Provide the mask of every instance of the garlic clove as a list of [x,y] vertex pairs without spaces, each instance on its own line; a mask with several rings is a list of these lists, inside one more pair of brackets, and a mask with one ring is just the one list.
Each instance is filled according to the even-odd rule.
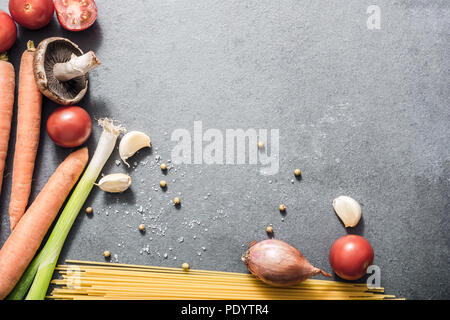
[[125,174],[121,173],[114,173],[116,174],[111,174],[103,177],[96,185],[106,192],[114,193],[118,193],[122,192],[126,190],[130,187],[131,183],[131,177]]
[[139,150],[145,147],[151,147],[150,143],[151,141],[149,136],[142,132],[136,131],[131,131],[124,135],[120,142],[119,147],[119,153],[122,160],[129,168],[130,166],[126,160],[135,154]]
[[357,225],[361,218],[362,213],[361,212],[361,208],[358,202],[352,198],[347,196],[340,196],[333,200],[333,207],[335,211],[338,216],[343,222],[345,227],[353,227]]

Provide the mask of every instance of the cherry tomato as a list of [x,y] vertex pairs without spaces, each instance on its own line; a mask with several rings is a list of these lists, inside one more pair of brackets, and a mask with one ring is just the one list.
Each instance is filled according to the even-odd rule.
[[369,242],[363,237],[356,235],[346,235],[335,241],[330,250],[329,260],[334,272],[340,277],[347,280],[355,280],[360,278],[365,275],[368,266],[372,264],[374,256],[374,252]]
[[66,29],[72,31],[81,31],[86,29],[92,25],[95,21],[97,17],[97,7],[94,0],[55,0],[55,7],[57,14],[58,19],[61,25]]
[[16,40],[17,36],[17,28],[13,20],[8,14],[3,11],[0,10],[0,53],[9,50],[13,45]]
[[82,145],[90,136],[92,128],[92,123],[89,114],[82,108],[78,106],[63,106],[54,110],[48,119],[47,124],[47,132],[51,139],[58,145],[64,147],[76,147]]
[[20,25],[25,28],[33,30],[39,29],[47,25],[53,17],[54,9],[53,0],[9,0],[9,10],[14,20]]

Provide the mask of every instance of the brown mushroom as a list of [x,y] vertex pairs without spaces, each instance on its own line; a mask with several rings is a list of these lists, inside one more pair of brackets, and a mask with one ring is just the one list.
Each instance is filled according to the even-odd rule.
[[88,87],[88,77],[87,72],[98,66],[100,63],[92,51],[85,54],[77,45],[68,39],[57,37],[52,37],[44,40],[40,43],[36,50],[34,58],[34,72],[37,85],[42,94],[51,100],[59,104],[66,105],[71,105],[80,101],[84,96]]

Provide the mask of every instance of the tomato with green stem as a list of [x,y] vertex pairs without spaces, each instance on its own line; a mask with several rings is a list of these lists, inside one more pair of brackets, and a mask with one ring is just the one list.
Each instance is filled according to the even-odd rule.
[[97,17],[97,7],[94,0],[55,0],[55,8],[57,13],[57,17],[61,25],[66,29],[72,31],[81,31],[86,29],[90,27],[95,21]]

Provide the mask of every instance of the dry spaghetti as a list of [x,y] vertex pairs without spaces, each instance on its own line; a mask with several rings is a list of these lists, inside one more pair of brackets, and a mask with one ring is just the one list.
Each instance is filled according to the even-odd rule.
[[216,299],[263,300],[267,299],[276,300],[314,300],[331,299],[360,300],[378,300],[396,298],[392,295],[385,295],[383,288],[368,288],[366,284],[356,284],[322,280],[310,279],[298,285],[286,288],[279,288],[268,286],[249,274],[191,269],[187,271],[180,268],[159,267],[95,262],[67,260],[65,265],[60,265],[56,268],[61,278],[51,281],[55,286],[48,298],[81,300],[90,299],[136,299]]

